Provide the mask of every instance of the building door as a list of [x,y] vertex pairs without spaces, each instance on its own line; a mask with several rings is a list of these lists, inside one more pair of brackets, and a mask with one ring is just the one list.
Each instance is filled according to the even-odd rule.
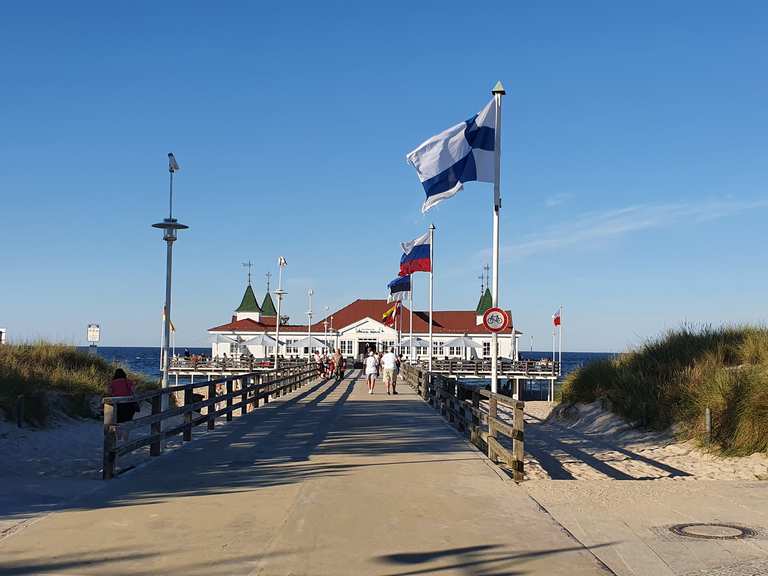
[[377,352],[376,341],[358,341],[358,357],[364,357],[368,351],[372,351]]

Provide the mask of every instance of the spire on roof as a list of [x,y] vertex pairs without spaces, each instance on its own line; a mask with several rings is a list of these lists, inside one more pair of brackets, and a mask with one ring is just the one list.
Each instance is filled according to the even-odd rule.
[[476,315],[480,316],[484,314],[486,310],[492,307],[492,296],[489,288],[486,288],[483,294],[480,299],[476,309]]
[[263,301],[261,308],[262,314],[265,316],[277,317],[277,312],[270,294],[267,292]]
[[254,293],[250,283],[246,288],[245,292],[240,305],[236,310],[236,312],[246,312],[261,313],[262,311],[257,301]]

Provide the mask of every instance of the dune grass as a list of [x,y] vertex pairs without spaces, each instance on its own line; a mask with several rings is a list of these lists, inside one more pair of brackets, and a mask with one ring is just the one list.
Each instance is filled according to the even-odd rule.
[[[37,424],[44,424],[48,416],[48,397],[53,393],[66,401],[60,403],[61,408],[72,415],[85,416],[91,415],[91,398],[102,395],[117,366],[97,356],[68,345],[41,342],[0,345],[0,408],[9,417],[13,413],[18,396],[23,395],[28,399],[25,403],[25,419]],[[138,374],[130,373],[130,377],[140,389],[155,387],[157,384]]]
[[563,384],[563,401],[568,402],[589,402],[602,398],[608,398],[613,411],[643,426],[656,429],[665,429],[674,424],[681,437],[698,439],[702,443],[706,442],[704,411],[709,407],[712,415],[711,445],[730,455],[745,455],[757,452],[768,452],[768,328],[752,326],[739,326],[718,328],[685,326],[646,343],[638,349],[619,355],[612,359],[592,363],[570,374]]

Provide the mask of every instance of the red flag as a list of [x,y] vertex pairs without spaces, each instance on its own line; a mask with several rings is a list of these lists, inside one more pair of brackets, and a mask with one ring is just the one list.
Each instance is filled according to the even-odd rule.
[[554,326],[560,326],[561,324],[561,316],[559,308],[552,316]]

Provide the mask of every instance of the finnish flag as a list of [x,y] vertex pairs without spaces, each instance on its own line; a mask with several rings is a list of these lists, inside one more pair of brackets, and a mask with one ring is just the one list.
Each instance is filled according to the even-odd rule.
[[496,108],[493,98],[480,112],[465,122],[460,123],[429,139],[407,155],[407,161],[415,168],[426,193],[426,199],[422,206],[423,213],[443,200],[451,197],[463,188],[463,183],[469,181],[494,182],[495,174],[495,154]]

